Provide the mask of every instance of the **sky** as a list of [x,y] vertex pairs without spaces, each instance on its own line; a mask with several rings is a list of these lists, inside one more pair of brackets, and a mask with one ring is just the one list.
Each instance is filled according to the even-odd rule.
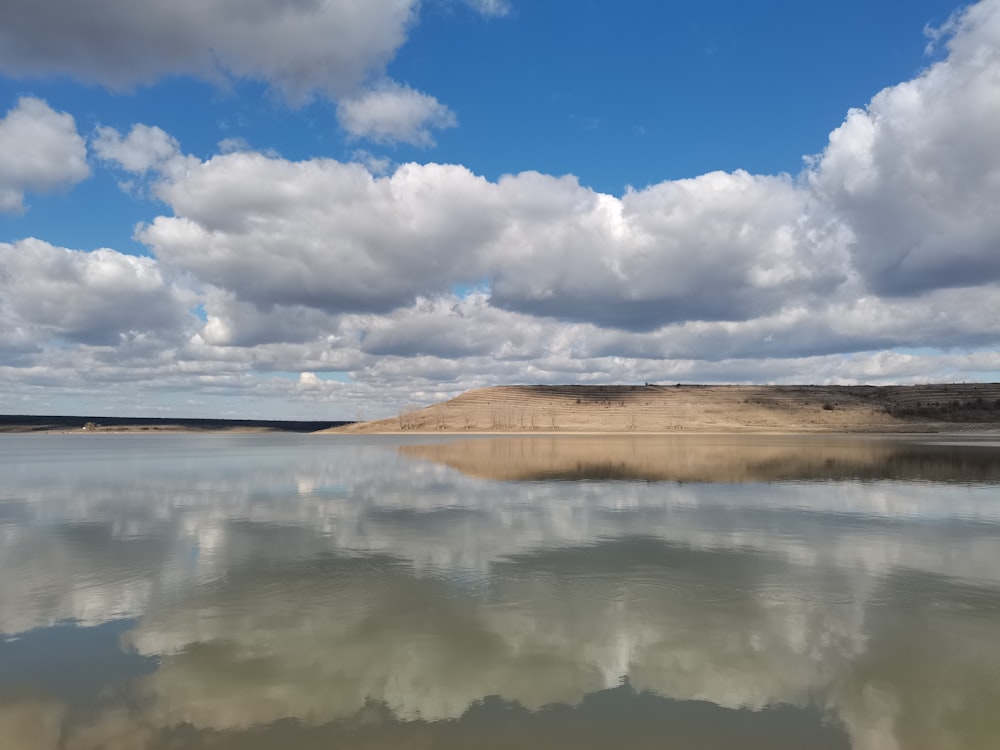
[[312,419],[374,419],[484,386],[511,383],[894,383],[1000,381],[1000,0],[963,5],[943,0],[816,3],[670,0],[176,0],[0,0],[0,413]]

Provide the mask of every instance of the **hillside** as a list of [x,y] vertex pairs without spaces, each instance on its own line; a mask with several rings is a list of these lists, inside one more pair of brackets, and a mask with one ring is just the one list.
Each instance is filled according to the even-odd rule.
[[449,401],[402,413],[393,418],[354,424],[334,431],[351,433],[418,432],[625,432],[650,433],[695,432],[928,432],[938,431],[1000,429],[1000,384],[950,384],[907,386],[711,386],[686,385],[602,386],[500,386],[469,391]]

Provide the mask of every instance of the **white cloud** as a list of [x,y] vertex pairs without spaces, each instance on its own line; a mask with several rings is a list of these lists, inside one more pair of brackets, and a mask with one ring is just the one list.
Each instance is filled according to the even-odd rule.
[[366,138],[375,142],[388,144],[400,142],[427,147],[435,144],[430,129],[445,129],[457,126],[457,119],[452,111],[433,97],[392,81],[388,81],[375,88],[352,98],[342,99],[337,105],[337,116],[343,128],[355,138]]
[[293,162],[251,154],[231,154],[214,158],[185,175],[161,185],[157,194],[174,208],[176,217],[160,217],[138,233],[162,262],[234,294],[237,299],[264,307],[271,305],[301,305],[331,312],[385,312],[412,302],[416,295],[440,290],[450,283],[478,277],[482,268],[475,255],[484,237],[496,236],[502,216],[481,210],[493,198],[491,184],[460,167],[403,165],[390,177],[374,179],[362,166],[325,160]]
[[716,172],[693,179],[661,183],[617,198],[581,188],[575,181],[527,173],[501,179],[499,189],[508,202],[505,225],[492,285],[494,303],[518,311],[629,329],[648,330],[678,320],[716,319],[737,320],[770,312],[798,297],[830,292],[845,279],[845,261],[834,237],[810,228],[806,220],[807,196],[788,178]]
[[953,19],[947,28],[954,34],[948,43],[950,54],[915,79],[880,91],[865,109],[852,109],[844,123],[831,134],[829,143],[808,178],[824,207],[852,232],[851,252],[853,263],[873,291],[882,294],[912,294],[943,286],[962,286],[1000,279],[1000,152],[997,139],[1000,122],[1000,1],[984,0]]
[[36,342],[47,343],[53,338],[86,345],[114,345],[152,334],[161,340],[179,338],[188,322],[186,303],[190,301],[184,293],[165,283],[154,259],[124,255],[108,249],[84,252],[55,247],[39,240],[29,239],[12,244],[0,243],[0,307],[5,329],[27,331]]
[[113,163],[128,172],[143,173],[153,170],[163,171],[167,164],[181,154],[177,140],[158,127],[152,127],[137,123],[125,138],[114,128],[102,126],[97,128],[92,143],[93,148],[98,157]]
[[518,312],[637,330],[651,330],[670,322],[697,319],[739,320],[773,312],[797,299],[808,300],[836,289],[848,276],[838,233],[814,229],[806,218],[808,196],[788,178],[716,173],[691,180],[664,183],[618,198],[583,187],[574,179],[525,173],[490,182],[459,166],[405,164],[390,176],[375,178],[359,165],[325,160],[294,162],[247,153],[216,157],[161,183],[157,194],[174,208],[175,217],[160,217],[138,233],[162,261],[257,305],[303,305],[332,312],[385,312],[412,304],[417,297],[448,294],[453,285],[479,286],[486,280],[493,305]]
[[511,11],[511,7],[508,0],[465,0],[469,6],[486,16],[507,16]]
[[251,150],[250,146],[246,139],[242,137],[231,137],[220,140],[217,145],[219,152],[223,154]]
[[148,196],[151,183],[155,194],[155,184],[161,180],[183,176],[188,170],[197,166],[201,162],[196,158],[182,154],[177,140],[159,127],[135,124],[125,137],[115,128],[104,126],[97,127],[91,140],[93,152],[104,162],[134,176],[119,182],[119,187],[129,194]]
[[77,131],[74,119],[70,114],[56,112],[45,101],[31,97],[23,97],[0,121],[0,212],[20,212],[24,210],[24,195],[26,191],[49,192],[71,186],[89,176],[89,168],[86,161],[86,143]]

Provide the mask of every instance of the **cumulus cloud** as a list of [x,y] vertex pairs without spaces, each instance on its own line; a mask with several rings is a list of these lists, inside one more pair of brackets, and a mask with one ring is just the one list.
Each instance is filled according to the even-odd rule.
[[71,186],[86,178],[90,174],[86,159],[86,143],[77,131],[74,118],[70,114],[57,112],[43,100],[24,96],[0,121],[0,212],[20,212],[24,210],[24,196],[26,191],[49,192]]
[[863,109],[851,110],[843,124],[831,133],[829,145],[819,157],[808,179],[824,204],[851,232],[850,248],[853,264],[876,294],[911,295],[942,286],[961,286],[1000,279],[1000,211],[1000,154],[996,135],[1000,130],[1000,1],[984,0],[950,21],[949,56],[913,80],[883,90]]
[[160,187],[158,194],[174,208],[176,217],[159,217],[137,235],[153,249],[161,262],[233,293],[240,300],[260,305],[302,305],[332,312],[386,312],[412,302],[417,294],[437,291],[449,283],[475,278],[482,272],[475,255],[484,237],[495,236],[502,217],[479,209],[491,199],[491,185],[462,167],[405,165],[389,177],[375,179],[361,165],[322,160],[291,162],[256,154],[233,154],[217,157]]
[[128,172],[143,173],[153,170],[164,171],[169,162],[180,155],[180,148],[177,140],[158,127],[136,124],[124,138],[115,128],[103,126],[97,128],[92,144],[93,149],[99,157],[116,165]]
[[145,335],[177,337],[187,323],[184,294],[165,282],[154,259],[125,255],[106,248],[86,253],[57,247],[33,238],[11,244],[0,242],[0,305],[5,328],[30,331],[36,342],[56,338],[87,345],[110,345]]
[[630,191],[621,199],[584,189],[574,181],[527,173],[502,179],[498,186],[507,200],[506,229],[496,253],[502,258],[493,271],[493,303],[514,310],[618,328],[648,330],[679,320],[743,319],[770,312],[794,299],[832,291],[846,276],[836,242],[809,228],[804,216],[807,198],[789,178],[715,172],[694,179],[660,183],[640,191]]
[[354,138],[367,138],[375,142],[388,144],[401,142],[425,147],[435,145],[430,129],[445,129],[457,126],[457,119],[453,112],[435,98],[406,86],[390,81],[355,97],[341,100],[337,107],[337,116],[343,128]]
[[338,312],[385,312],[414,303],[417,297],[446,294],[453,285],[487,284],[493,306],[521,313],[645,331],[682,319],[734,320],[770,313],[796,299],[808,300],[832,291],[847,278],[846,259],[837,243],[838,235],[811,228],[803,217],[808,197],[789,178],[715,173],[692,180],[664,183],[617,198],[583,187],[576,180],[523,172],[490,182],[459,166],[405,164],[389,176],[376,178],[359,165],[325,160],[290,162],[257,154],[231,154],[214,158],[161,185],[158,194],[174,208],[175,217],[160,217],[138,233],[163,262],[190,273],[255,304],[300,304]]

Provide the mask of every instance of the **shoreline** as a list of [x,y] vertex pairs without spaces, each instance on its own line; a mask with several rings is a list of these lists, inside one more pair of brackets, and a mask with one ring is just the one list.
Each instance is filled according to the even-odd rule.
[[232,427],[200,428],[181,425],[149,427],[101,427],[91,430],[81,428],[0,426],[0,435],[138,435],[187,434],[214,435],[237,434],[292,434],[322,436],[383,436],[433,438],[478,437],[488,438],[509,437],[612,437],[616,438],[711,437],[771,436],[830,437],[918,437],[939,436],[1000,438],[1000,426],[989,424],[939,423],[935,425],[923,426],[909,425],[895,429],[759,429],[715,430],[697,429],[658,431],[594,430],[373,430],[357,431],[338,427],[315,430],[295,430],[261,427]]
[[345,420],[263,420],[241,419],[130,417],[58,415],[0,415],[0,434],[121,434],[170,433],[310,433],[352,424]]

